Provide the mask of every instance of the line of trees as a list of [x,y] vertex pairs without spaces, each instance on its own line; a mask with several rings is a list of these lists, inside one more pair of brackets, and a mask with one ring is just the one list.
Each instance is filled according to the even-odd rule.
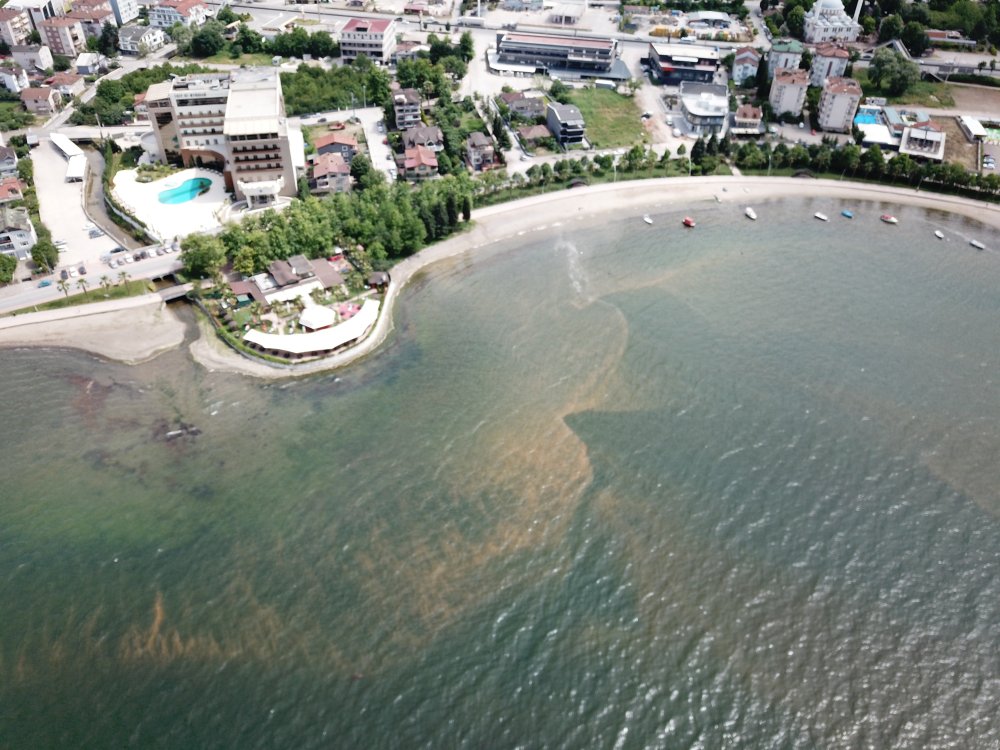
[[79,103],[70,117],[70,123],[76,125],[97,125],[99,120],[102,125],[118,125],[127,119],[125,113],[133,109],[135,95],[143,93],[153,84],[167,80],[172,75],[185,75],[190,73],[207,72],[205,68],[193,64],[180,66],[162,65],[136,70],[114,80],[105,79],[98,84],[94,98],[88,103]]
[[[194,30],[182,24],[176,24],[167,31],[177,47],[179,54],[199,58],[211,57],[220,53],[227,53],[230,58],[237,59],[244,54],[262,53],[287,57],[303,58],[307,54],[319,58],[340,56],[340,47],[327,31],[308,32],[304,27],[295,27],[292,31],[279,34],[270,40],[250,28],[244,22],[249,16],[238,16],[226,5],[219,12],[216,19],[206,22],[201,28]],[[226,25],[237,21],[241,22],[233,35],[227,34]]]

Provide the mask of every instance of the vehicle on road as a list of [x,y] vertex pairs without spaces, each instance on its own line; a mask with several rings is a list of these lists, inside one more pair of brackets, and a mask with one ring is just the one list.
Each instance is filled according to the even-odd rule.
[[125,248],[121,246],[117,246],[109,252],[111,255],[123,253],[127,252]]
[[94,228],[89,230],[88,234],[91,239],[99,238],[105,234],[101,229]]
[[60,272],[60,279],[63,280],[67,280],[70,278],[68,269],[62,269]]
[[81,265],[78,270],[79,274],[81,275],[85,275],[87,274],[87,270],[85,266]]
[[38,285],[39,288],[43,288],[48,287],[52,285],[52,281],[47,279],[40,281]]

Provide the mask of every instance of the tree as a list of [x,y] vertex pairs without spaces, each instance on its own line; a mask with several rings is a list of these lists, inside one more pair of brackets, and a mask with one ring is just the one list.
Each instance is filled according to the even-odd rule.
[[77,287],[81,289],[84,293],[87,299],[89,299],[89,292],[88,290],[89,284],[85,278],[79,278],[77,282]]
[[178,54],[182,55],[186,55],[190,53],[192,40],[194,33],[191,28],[181,23],[176,23],[168,29],[168,34],[177,47]]
[[100,35],[97,41],[97,51],[109,58],[118,54],[119,35],[118,28],[109,22],[105,22]]
[[917,65],[907,60],[901,55],[893,50],[887,48],[883,48],[876,51],[871,60],[868,71],[869,80],[875,85],[887,91],[890,95],[897,96],[902,94],[919,79],[920,71]]
[[755,81],[757,92],[757,98],[765,101],[769,98],[770,86],[768,63],[766,59],[761,59],[758,67]]
[[99,283],[106,293],[109,292],[113,284],[109,276],[103,274],[100,278]]
[[181,259],[187,275],[200,278],[210,277],[214,272],[219,270],[226,261],[226,255],[225,248],[221,240],[216,236],[197,234],[190,234],[183,240]]
[[130,275],[125,271],[121,271],[118,275],[119,284],[126,285],[130,279]]
[[880,42],[883,42],[899,38],[903,32],[904,26],[902,19],[899,15],[894,14],[885,17],[880,24],[878,38]]
[[57,288],[64,293],[64,295],[68,298],[69,294],[69,290],[70,286],[66,280],[60,279],[57,283]]
[[548,92],[551,98],[560,103],[567,104],[570,102],[570,97],[571,89],[559,79],[553,81]]
[[31,253],[32,259],[36,265],[43,270],[50,271],[58,264],[58,251],[50,239],[40,238],[33,247]]
[[912,56],[917,57],[921,56],[930,46],[930,40],[922,25],[915,21],[908,22],[903,30],[900,38],[903,43]]
[[197,32],[192,36],[190,52],[193,56],[201,58],[210,57],[218,53],[224,48],[226,43],[222,33],[223,26],[217,22],[208,22]]
[[790,34],[797,38],[802,38],[804,30],[804,23],[805,11],[801,6],[797,6],[786,14],[785,22]]
[[473,39],[470,32],[466,31],[461,35],[459,42],[459,49],[460,57],[467,63],[472,60],[475,54]]
[[240,18],[228,5],[224,5],[216,14],[216,20],[221,23],[227,25],[240,20]]
[[17,260],[13,256],[6,254],[0,254],[0,284],[7,284],[11,282],[17,266]]

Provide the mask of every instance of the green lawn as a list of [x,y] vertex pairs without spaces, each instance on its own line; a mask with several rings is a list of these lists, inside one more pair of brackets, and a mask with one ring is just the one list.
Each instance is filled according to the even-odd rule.
[[[116,284],[107,291],[100,286],[100,276],[92,276],[88,275],[87,279],[90,286],[86,293],[82,292],[61,297],[53,301],[20,309],[14,312],[14,315],[37,311],[58,309],[72,306],[128,297],[139,295],[149,291],[148,282],[141,280],[130,281],[125,285],[118,284],[118,277],[112,273],[108,273],[109,278]],[[67,280],[71,291],[77,290],[77,279]]]
[[175,58],[175,61],[186,64],[189,63],[193,64],[206,63],[236,65],[259,66],[268,66],[272,64],[273,55],[265,53],[245,53],[237,58],[233,58],[228,52],[224,51],[206,58]]
[[586,137],[594,147],[603,148],[627,146],[648,142],[648,136],[640,118],[641,113],[634,99],[611,90],[594,88],[574,90],[571,97],[572,103],[578,107],[585,121]]
[[947,84],[921,80],[916,83],[902,96],[890,96],[882,91],[868,80],[867,69],[855,68],[852,76],[861,84],[865,96],[884,96],[890,104],[907,104],[931,107],[954,107],[954,100],[951,91],[951,87]]

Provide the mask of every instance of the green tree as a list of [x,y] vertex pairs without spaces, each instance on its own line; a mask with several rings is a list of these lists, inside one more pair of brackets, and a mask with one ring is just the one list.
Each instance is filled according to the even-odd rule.
[[89,283],[86,278],[80,277],[77,282],[77,287],[81,289],[84,293],[86,298],[89,299]]
[[70,286],[66,280],[60,279],[57,283],[57,287],[68,299]]
[[553,81],[548,92],[550,97],[559,103],[566,104],[570,103],[571,89],[559,79]]
[[106,293],[109,292],[113,284],[109,276],[103,274],[100,278],[99,283]]
[[0,254],[0,283],[7,284],[11,282],[17,266],[17,260],[13,256],[6,254]]
[[192,277],[201,278],[209,277],[224,265],[226,258],[225,248],[221,240],[215,236],[200,234],[190,234],[183,240],[181,258],[186,274]]
[[119,35],[117,27],[109,22],[105,22],[100,35],[97,41],[97,51],[108,57],[112,57],[118,54]]
[[177,48],[178,54],[183,55],[188,55],[191,51],[191,45],[194,33],[190,27],[180,23],[176,23],[167,31],[170,38]]
[[923,26],[919,22],[911,21],[904,26],[900,39],[912,56],[917,57],[921,56],[930,46],[930,40]]
[[885,17],[879,25],[879,31],[878,38],[880,42],[883,42],[899,38],[903,32],[904,26],[902,19],[899,15],[893,14]]
[[44,270],[49,271],[55,268],[58,263],[58,251],[50,239],[39,238],[33,247],[31,252],[31,256],[36,266]]
[[210,21],[194,34],[191,40],[190,49],[192,56],[201,58],[210,57],[220,52],[225,47],[226,43],[222,34],[223,26],[219,23]]
[[126,285],[130,279],[130,275],[125,271],[121,271],[118,275],[119,284]]
[[473,38],[469,31],[465,31],[460,37],[459,48],[460,57],[467,63],[471,61],[475,54]]
[[791,11],[786,13],[785,23],[790,34],[796,38],[802,38],[804,30],[804,26],[805,10],[800,6],[796,6]]
[[757,98],[764,101],[768,99],[770,91],[771,83],[769,79],[769,74],[768,63],[766,59],[761,59],[757,69],[756,80]]

